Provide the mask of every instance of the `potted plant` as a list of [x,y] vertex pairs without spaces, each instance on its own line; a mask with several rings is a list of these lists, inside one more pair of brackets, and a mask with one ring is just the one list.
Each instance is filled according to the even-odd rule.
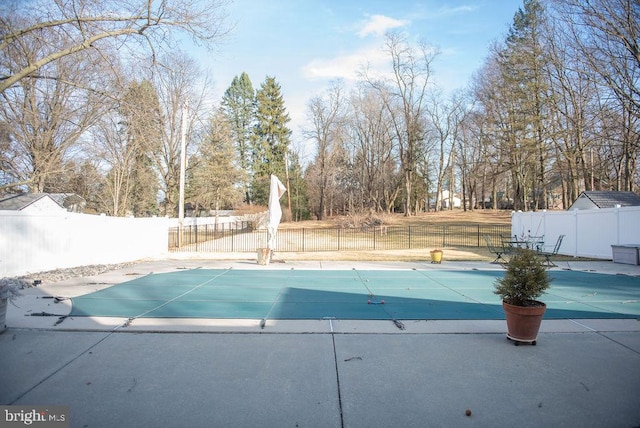
[[7,308],[9,301],[13,302],[18,297],[22,295],[19,290],[25,287],[26,281],[24,280],[13,278],[2,278],[0,281],[0,334],[6,330],[6,324],[5,324]]
[[440,249],[435,249],[431,251],[430,252],[431,258],[431,262],[434,263],[441,263],[443,254],[443,251]]
[[514,341],[517,346],[523,342],[535,345],[542,318],[546,310],[546,304],[537,300],[549,287],[551,280],[542,260],[533,249],[516,249],[506,266],[505,276],[496,280],[494,293],[501,296],[507,324],[507,338]]

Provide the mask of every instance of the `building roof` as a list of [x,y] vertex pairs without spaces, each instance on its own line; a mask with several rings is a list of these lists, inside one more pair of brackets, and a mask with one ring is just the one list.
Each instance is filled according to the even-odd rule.
[[65,207],[57,200],[50,195],[46,193],[24,193],[20,194],[15,194],[5,195],[0,197],[0,210],[13,210],[17,211],[22,210],[37,201],[45,197],[48,197],[52,199],[59,205],[63,208]]
[[78,209],[82,209],[86,204],[86,200],[77,194],[73,193],[49,193],[49,196],[61,206],[65,208],[70,211],[78,211]]
[[582,198],[586,198],[594,204],[598,208],[613,208],[617,206],[640,206],[640,197],[633,192],[627,191],[584,191],[579,195],[578,199]]

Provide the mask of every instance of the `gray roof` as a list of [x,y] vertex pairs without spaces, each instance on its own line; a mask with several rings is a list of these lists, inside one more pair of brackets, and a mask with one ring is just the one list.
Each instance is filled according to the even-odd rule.
[[[13,210],[17,211],[25,209],[28,206],[44,197],[51,197],[51,195],[44,193],[23,193],[21,194],[15,194],[5,195],[0,198],[0,210]],[[51,198],[62,207],[64,206],[58,201],[54,198]]]
[[49,193],[49,196],[61,206],[70,210],[74,205],[78,205],[83,208],[86,204],[85,199],[78,195],[74,193]]
[[618,205],[622,207],[629,206],[640,206],[640,197],[633,192],[627,191],[583,191],[579,197],[585,196],[599,208],[613,208]]

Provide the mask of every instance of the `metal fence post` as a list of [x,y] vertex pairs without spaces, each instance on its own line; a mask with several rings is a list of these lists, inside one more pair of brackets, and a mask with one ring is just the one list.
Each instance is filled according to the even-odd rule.
[[376,247],[376,228],[374,225],[373,232],[373,248],[374,250],[378,249]]
[[446,247],[445,246],[446,236],[446,226],[443,225],[442,228],[442,248]]

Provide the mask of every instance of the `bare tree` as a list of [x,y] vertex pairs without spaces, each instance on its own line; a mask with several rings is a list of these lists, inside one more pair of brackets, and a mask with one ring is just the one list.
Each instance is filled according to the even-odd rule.
[[99,117],[107,115],[106,111],[114,106],[120,92],[108,80],[118,80],[121,87],[125,86],[132,76],[122,77],[120,58],[127,55],[137,60],[132,70],[140,71],[141,57],[151,58],[154,64],[159,51],[173,50],[178,34],[191,36],[195,42],[211,47],[225,36],[229,29],[224,24],[224,1],[194,2],[190,0],[64,0],[33,0],[27,8],[21,1],[0,4],[0,93],[3,98],[1,122],[8,138],[3,143],[7,149],[1,155],[3,187],[25,186],[34,191],[61,190],[50,186],[69,181],[57,179],[65,174],[64,165],[79,147],[77,143]]
[[606,90],[602,97],[604,103],[609,105],[608,109],[617,109],[617,128],[623,131],[616,135],[617,143],[614,151],[618,153],[619,170],[616,161],[610,164],[616,171],[615,183],[610,187],[621,190],[633,190],[634,182],[637,178],[638,156],[640,152],[640,133],[638,124],[640,120],[640,86],[638,82],[640,75],[640,3],[636,0],[592,0],[588,1],[568,0],[556,0],[556,4],[562,15],[564,22],[572,33],[579,59],[585,69],[591,72],[584,77],[591,77],[594,83]]
[[491,208],[496,209],[511,205],[511,198],[507,192],[509,188],[507,174],[511,174],[510,142],[513,141],[513,122],[510,118],[512,111],[511,105],[508,101],[509,91],[505,89],[500,68],[495,53],[501,49],[495,46],[493,55],[489,56],[480,71],[474,75],[472,87],[478,119],[483,122],[482,128],[485,138],[480,140],[481,145],[480,160],[483,164],[482,173],[483,180],[480,194],[483,201],[488,196],[492,203]]
[[126,215],[145,216],[158,214],[157,194],[158,190],[158,176],[152,162],[153,157],[160,149],[160,139],[162,120],[157,92],[150,81],[132,81],[119,93],[113,93],[118,99],[118,106],[105,114],[91,131],[92,139],[86,146],[86,150],[101,160],[101,167],[105,175],[103,189],[102,210],[114,216],[122,216]]
[[400,33],[387,33],[385,47],[392,61],[392,78],[384,80],[377,80],[370,76],[365,76],[365,80],[382,94],[390,92],[391,97],[383,97],[389,111],[392,115],[392,121],[397,140],[399,157],[403,174],[405,191],[404,210],[405,216],[410,216],[412,208],[412,187],[416,165],[420,152],[420,146],[424,136],[424,130],[421,122],[423,114],[425,97],[431,82],[431,65],[438,51],[421,42],[416,49],[408,43],[407,36]]
[[[436,205],[437,210],[441,209],[443,190],[446,180],[449,184],[448,189],[450,198],[453,198],[453,193],[455,189],[453,173],[455,167],[454,163],[455,151],[455,144],[458,139],[458,134],[460,130],[460,126],[463,116],[463,106],[461,97],[454,95],[450,101],[445,101],[439,91],[433,91],[429,93],[428,100],[425,104],[425,113],[428,118],[429,133],[436,142],[437,146],[438,160],[437,164],[436,191],[437,198]],[[452,199],[448,207],[452,208]],[[449,179],[445,176],[449,171]]]
[[[156,51],[164,48],[173,49],[176,39],[171,37],[173,31],[190,36],[194,41],[210,47],[228,33],[229,27],[224,24],[226,13],[223,7],[225,2],[221,0],[211,0],[204,2],[196,2],[189,0],[52,0],[34,0],[26,4],[19,2],[10,2],[4,6],[0,18],[0,50],[5,58],[15,58],[14,62],[9,64],[4,61],[0,64],[0,93],[26,77],[42,77],[37,73],[46,65],[66,57],[79,55],[88,50],[102,50],[107,42],[117,43],[119,47],[129,47],[134,51],[146,48],[155,57]],[[35,42],[47,47],[32,57],[17,58],[15,52]]]
[[395,140],[395,135],[389,111],[380,96],[379,90],[361,87],[360,91],[352,93],[351,100],[350,140],[352,147],[352,179],[360,190],[360,196],[359,205],[373,211],[392,211],[399,193],[402,188],[402,179],[399,175],[398,161]]
[[460,124],[460,137],[457,141],[457,152],[459,157],[462,191],[462,205],[464,210],[476,208],[483,205],[484,201],[484,196],[481,191],[486,175],[486,163],[484,153],[484,148],[487,144],[486,140],[485,123],[483,120],[482,115],[470,108],[464,116]]
[[160,150],[160,145],[162,125],[162,115],[156,90],[150,82],[145,80],[141,82],[133,82],[127,87],[119,108],[129,145],[135,148],[135,155],[132,170],[133,194],[135,195],[128,207],[135,217],[156,215],[159,213],[157,197],[159,188],[159,181],[153,162],[154,157]]
[[625,99],[634,106],[635,110],[640,109],[640,87],[637,83],[638,75],[640,68],[640,5],[637,0],[555,0],[556,5],[563,14],[564,21],[572,32],[581,57],[609,88],[616,93],[618,98]]
[[312,125],[311,129],[303,131],[303,135],[308,139],[313,140],[316,144],[317,153],[313,161],[315,174],[310,176],[308,182],[311,191],[317,195],[317,201],[315,215],[321,221],[326,214],[328,196],[335,190],[336,182],[335,178],[340,159],[340,154],[344,153],[343,145],[345,118],[345,102],[342,95],[342,87],[338,84],[334,83],[327,92],[326,97],[315,96],[308,103],[307,108],[309,121]]
[[[593,155],[594,151],[598,152],[600,145],[595,131],[598,127],[598,92],[593,80],[587,77],[589,71],[581,65],[580,55],[565,27],[556,22],[548,22],[546,39],[547,53],[549,61],[546,67],[549,81],[549,98],[554,101],[549,103],[549,123],[550,137],[555,147],[555,167],[552,173],[552,184],[560,179],[562,188],[562,202],[565,207],[578,197],[581,189],[595,190]],[[554,181],[553,176],[557,177]]]
[[154,165],[161,178],[161,191],[164,195],[164,215],[175,215],[178,209],[182,115],[187,113],[186,145],[187,153],[193,154],[196,150],[195,143],[196,135],[202,123],[207,122],[201,116],[204,109],[202,108],[206,95],[207,81],[200,82],[201,73],[194,60],[182,52],[176,51],[170,56],[164,57],[152,79],[157,89],[162,116],[159,149],[154,152]]
[[[6,148],[1,155],[5,182],[1,187],[14,189],[26,187],[33,192],[67,191],[59,187],[63,180],[65,162],[73,156],[77,143],[81,137],[114,102],[93,88],[111,86],[99,72],[99,67],[95,55],[85,57],[85,61],[73,61],[69,59],[62,59],[55,64],[42,68],[41,72],[52,77],[47,79],[24,78],[14,87],[1,93],[0,120],[6,133]],[[35,54],[43,46],[35,45],[24,46],[25,55]]]
[[90,148],[101,161],[100,167],[106,174],[100,207],[102,211],[114,216],[125,216],[131,199],[133,186],[132,172],[137,152],[135,145],[130,144],[122,125],[121,117],[114,111],[103,116],[99,124],[92,131],[93,140]]

